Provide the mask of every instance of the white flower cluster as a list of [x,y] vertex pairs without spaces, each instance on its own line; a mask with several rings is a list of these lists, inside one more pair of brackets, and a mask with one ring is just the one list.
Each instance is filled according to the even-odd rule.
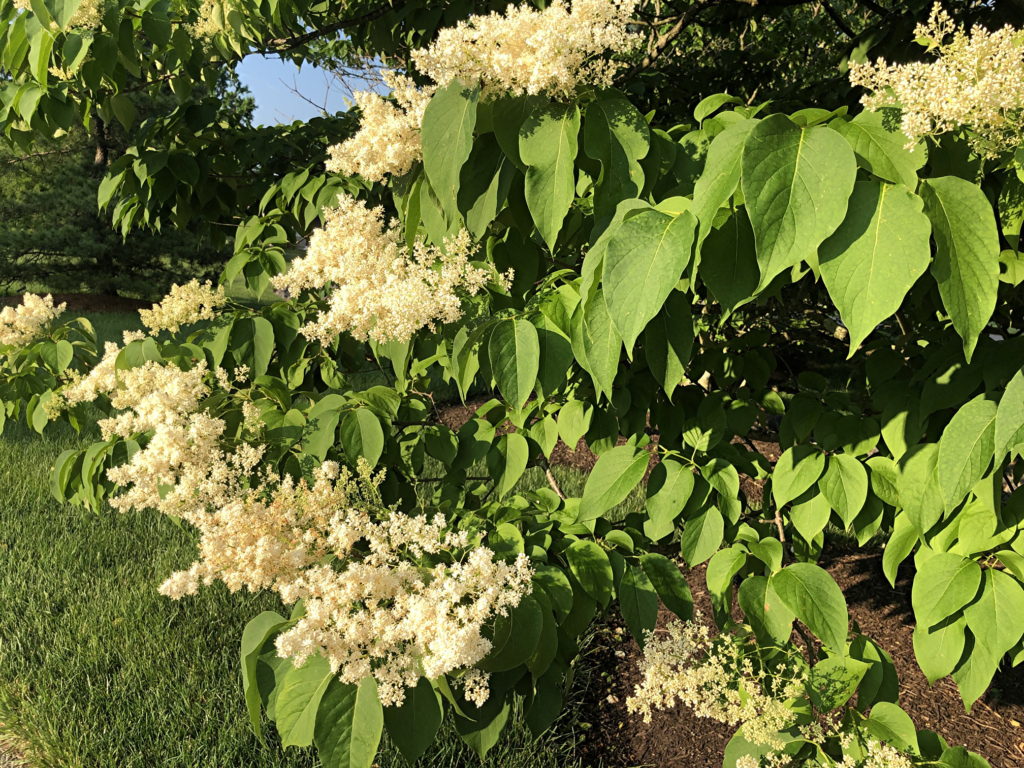
[[969,34],[955,25],[947,13],[936,3],[927,24],[918,26],[914,34],[939,55],[935,61],[890,65],[883,60],[865,64],[851,63],[850,78],[852,84],[865,87],[870,92],[861,100],[866,107],[873,110],[895,106],[902,110],[901,130],[915,142],[924,136],[965,128],[972,133],[972,144],[980,154],[991,156],[1020,145],[1024,126],[1024,34],[1009,26],[993,32],[976,25]]
[[183,285],[174,285],[162,301],[148,310],[140,310],[139,315],[144,325],[154,334],[164,329],[176,334],[182,326],[215,318],[215,311],[227,302],[222,286],[214,287],[210,281],[201,284],[195,279]]
[[347,140],[330,148],[326,167],[328,171],[351,175],[357,174],[371,182],[380,182],[388,175],[399,177],[409,172],[422,158],[420,127],[425,109],[436,88],[418,88],[412,80],[393,72],[384,72],[384,82],[391,90],[392,102],[373,91],[357,91],[353,97],[361,113],[360,129]]
[[[343,682],[352,683],[373,675],[384,705],[400,704],[419,678],[467,670],[485,656],[492,646],[482,633],[484,625],[516,606],[531,587],[532,571],[525,555],[510,563],[495,559],[492,550],[474,546],[466,533],[450,529],[444,517],[411,516],[384,505],[377,489],[383,475],[373,476],[365,462],[355,475],[331,462],[320,467],[310,483],[259,471],[265,450],[251,442],[260,424],[257,406],[245,401],[242,439],[226,449],[226,421],[201,410],[211,390],[205,362],[189,370],[154,361],[124,371],[115,369],[120,348],[111,343],[99,365],[77,385],[69,399],[79,402],[105,394],[119,413],[99,423],[104,438],[137,439],[142,445],[126,463],[108,470],[107,477],[120,488],[109,503],[120,511],[153,509],[188,522],[200,532],[199,560],[188,569],[169,576],[160,591],[173,598],[195,593],[201,585],[221,581],[232,590],[275,590],[286,603],[305,601],[306,615],[278,639],[278,652],[301,665],[310,655],[323,654]],[[488,698],[487,677],[478,671],[465,676],[466,695],[480,704]],[[227,373],[218,370],[212,378],[230,394],[234,388]],[[246,371],[235,371],[234,381],[244,380]]]
[[24,346],[41,337],[53,321],[61,315],[66,308],[66,304],[54,305],[52,295],[42,296],[28,293],[23,296],[22,303],[16,307],[6,306],[0,312],[0,346]]
[[781,750],[785,745],[777,734],[795,723],[795,714],[784,702],[803,693],[806,677],[805,671],[796,664],[768,672],[754,668],[741,642],[731,634],[712,637],[706,626],[693,621],[684,622],[674,621],[660,634],[649,633],[641,663],[642,681],[627,702],[628,712],[641,714],[646,722],[650,721],[653,710],[673,708],[677,703],[690,707],[697,716],[706,717],[730,726],[742,727],[744,737],[750,742]]
[[601,58],[608,51],[621,51],[634,47],[639,38],[627,30],[638,0],[573,0],[570,9],[564,0],[556,0],[541,11],[529,4],[508,7],[504,14],[474,15],[454,27],[442,30],[430,46],[413,52],[413,61],[420,71],[442,86],[457,79],[468,85],[480,85],[485,96],[505,94],[542,94],[555,98],[568,98],[581,85],[601,87],[610,85],[617,68],[616,63]]
[[[306,614],[276,640],[277,652],[300,667],[311,655],[322,655],[343,682],[355,684],[369,675],[375,678],[383,705],[400,705],[421,676],[431,678],[472,667],[490,651],[491,644],[482,634],[483,625],[516,606],[531,587],[532,571],[524,554],[511,564],[496,559],[487,547],[471,547],[466,533],[449,530],[444,517],[409,516],[383,506],[375,488],[379,481],[364,463],[356,476],[330,462],[317,471],[311,484],[284,479],[247,492],[209,512],[196,510],[185,518],[201,531],[200,560],[184,571],[172,575],[160,589],[173,598],[195,593],[200,585],[220,580],[231,589],[275,590],[286,604],[304,600]],[[478,671],[469,676],[466,692],[482,704],[488,697],[486,677]],[[426,556],[455,555],[454,561],[428,565]]]
[[[198,8],[198,16],[195,22],[189,26],[189,30],[193,37],[200,39],[208,39],[229,29],[228,14],[239,12],[232,0],[202,0]],[[182,3],[182,11],[187,13],[189,9],[188,4]]]
[[478,294],[490,278],[507,287],[510,276],[497,276],[470,263],[473,247],[468,233],[463,231],[440,247],[417,242],[410,254],[396,221],[385,226],[383,207],[370,208],[362,201],[342,195],[337,208],[324,211],[325,224],[312,235],[306,255],[291,262],[288,272],[273,279],[274,288],[295,292],[332,286],[326,310],[301,330],[306,337],[327,342],[344,331],[359,340],[372,339],[379,342],[408,339],[417,331],[440,322],[454,322],[462,315],[462,298]]
[[[913,768],[914,764],[909,756],[892,746],[872,739],[867,741],[863,748],[864,756],[859,758],[844,754],[844,760],[838,764],[835,768]],[[843,739],[843,749],[848,749],[852,743],[852,737],[848,736]]]
[[640,38],[626,29],[638,0],[574,0],[570,9],[563,0],[557,0],[541,11],[529,5],[509,5],[504,14],[474,15],[454,27],[442,30],[432,45],[412,52],[417,69],[434,83],[420,88],[410,78],[385,71],[384,82],[391,90],[392,102],[371,91],[355,92],[354,99],[361,112],[361,127],[351,138],[329,149],[328,171],[359,175],[371,182],[380,182],[388,175],[397,177],[408,173],[423,157],[420,131],[424,112],[434,91],[457,79],[468,85],[479,85],[485,98],[501,95],[543,94],[553,98],[569,98],[580,85],[602,87],[610,85],[619,65],[602,57],[607,52],[631,49]]
[[[104,10],[105,0],[83,0],[69,20],[68,28],[95,28],[100,24]],[[22,11],[32,11],[31,0],[14,0],[14,6]]]

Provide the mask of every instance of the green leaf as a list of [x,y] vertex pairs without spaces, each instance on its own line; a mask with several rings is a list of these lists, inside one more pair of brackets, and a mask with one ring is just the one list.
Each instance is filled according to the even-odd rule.
[[721,600],[729,594],[729,590],[736,575],[746,563],[748,554],[746,549],[738,545],[733,545],[715,553],[710,560],[706,572],[706,582],[709,592],[715,597]]
[[32,75],[45,90],[48,82],[50,61],[54,40],[53,35],[45,28],[40,28],[32,34],[29,53],[29,60]]
[[912,589],[911,599],[918,625],[926,630],[949,618],[975,598],[982,577],[981,570],[976,562],[953,553],[937,552],[924,557],[918,556],[918,566]]
[[749,218],[744,209],[739,209],[718,228],[709,231],[702,247],[699,273],[701,278],[727,314],[752,298],[757,288],[759,277],[754,237]]
[[335,677],[331,671],[329,662],[322,656],[317,655],[309,658],[302,667],[291,667],[284,677],[276,697],[275,710],[275,723],[283,746],[307,746],[312,743],[321,700],[329,684]]
[[837,231],[825,241],[820,250],[820,269],[826,288],[850,333],[850,357],[876,327],[899,309],[906,295],[931,262],[930,240],[931,224],[924,214],[922,200],[907,189],[872,181],[856,183],[847,216]]
[[548,246],[553,252],[563,222],[575,196],[575,161],[578,150],[578,138],[580,127],[580,109],[575,103],[561,104],[539,104],[520,128],[519,149],[521,158],[527,167],[525,186],[526,202],[538,230]]
[[738,591],[738,598],[741,609],[759,639],[764,643],[781,645],[789,642],[793,629],[793,622],[796,617],[794,612],[781,600],[767,577],[760,575],[755,575],[747,578],[742,582]]
[[686,562],[691,568],[708,560],[718,549],[721,545],[724,537],[724,518],[717,507],[710,507],[700,515],[686,522],[680,540],[681,552]]
[[674,460],[666,458],[654,467],[646,488],[646,507],[648,518],[644,525],[644,533],[656,541],[672,533],[675,527],[675,521],[693,492],[695,481],[693,473],[689,468]]
[[581,400],[570,400],[559,410],[557,421],[559,433],[562,439],[571,450],[575,450],[580,440],[589,429],[592,412],[592,407],[584,404]]
[[919,624],[915,627],[913,635],[913,645],[918,664],[930,683],[948,675],[954,670],[962,657],[965,645],[966,618],[959,616],[955,620],[942,623],[930,630]]
[[371,768],[379,746],[384,724],[384,715],[378,696],[376,682],[372,677],[365,678],[356,686],[344,684],[332,675],[330,684],[323,696],[316,720],[315,742],[323,768]]
[[432,188],[443,208],[451,219],[458,198],[461,169],[469,158],[473,147],[473,134],[476,122],[479,89],[467,87],[456,80],[436,92],[425,109],[421,126],[424,170]]
[[304,437],[303,446],[306,452],[323,462],[328,452],[335,445],[337,429],[346,400],[342,396],[335,394],[328,394],[314,404],[307,414],[307,424],[313,430]]
[[630,492],[639,485],[646,471],[650,457],[647,452],[637,450],[629,445],[615,447],[601,455],[586,481],[577,522],[582,522],[597,519],[626,499]]
[[654,586],[643,568],[637,565],[631,565],[626,568],[620,584],[618,594],[621,613],[624,621],[638,644],[643,647],[646,633],[653,630],[657,621],[659,601]]
[[464,214],[467,230],[478,240],[483,239],[489,226],[503,206],[507,199],[513,178],[513,164],[502,152],[493,134],[486,134],[478,139],[468,160],[462,168],[458,196],[460,209]]
[[464,742],[469,745],[482,761],[490,750],[494,747],[507,723],[511,709],[510,703],[506,700],[500,709],[489,719],[483,722],[469,721],[463,718],[456,718],[456,728]]
[[911,718],[896,704],[889,702],[879,702],[872,707],[870,715],[865,725],[869,732],[873,734],[877,739],[893,745],[904,751],[918,752],[917,730]]
[[964,344],[965,356],[970,360],[980,334],[986,326],[994,311],[999,281],[999,239],[994,212],[984,192],[977,185],[958,177],[942,177],[925,181],[922,185],[921,193],[925,203],[925,212],[931,220],[936,244],[936,255],[930,271],[938,284],[943,304]]
[[992,654],[987,647],[978,644],[972,633],[968,632],[966,636],[965,651],[959,665],[952,673],[952,678],[956,683],[967,712],[969,712],[976,700],[985,693],[998,669],[1001,658]]
[[822,493],[816,492],[812,495],[805,494],[800,497],[803,501],[795,500],[789,511],[789,518],[793,526],[805,541],[812,542],[824,530],[831,516],[832,508],[830,504]]
[[926,443],[914,447],[905,454],[901,462],[897,488],[900,503],[920,533],[927,533],[940,519],[943,512],[944,503],[937,478],[938,445],[934,443]]
[[677,386],[682,383],[691,354],[695,335],[689,294],[674,290],[669,296],[663,308],[647,327],[644,333],[644,356],[652,372],[670,398]]
[[614,577],[610,561],[606,553],[596,542],[588,540],[579,540],[572,543],[565,551],[570,570],[588,595],[606,607],[614,594]]
[[886,181],[902,184],[913,192],[918,186],[917,172],[927,160],[927,154],[920,144],[909,151],[906,147],[910,140],[901,131],[891,131],[883,126],[884,117],[883,113],[865,110],[850,121],[835,120],[829,126],[845,137],[855,152],[859,165],[876,176]]
[[492,648],[486,657],[479,662],[479,669],[490,672],[500,672],[513,669],[524,663],[533,656],[541,636],[544,623],[543,610],[537,600],[530,595],[526,595],[515,608],[511,609],[507,616],[499,616],[495,622],[492,640]]
[[740,184],[742,149],[750,133],[757,123],[753,120],[743,120],[730,126],[716,136],[709,146],[704,168],[694,187],[692,211],[700,223],[698,247],[708,235],[719,211],[732,197]]
[[992,462],[995,445],[994,441],[997,406],[982,394],[961,407],[946,426],[939,441],[937,464],[938,483],[943,495],[947,509],[952,509],[982,478]]
[[114,95],[110,99],[110,106],[115,116],[125,129],[131,129],[137,118],[137,109],[134,102],[128,94],[124,93]]
[[978,598],[965,609],[964,615],[975,640],[975,650],[980,649],[990,657],[1000,659],[1016,645],[1024,634],[1024,588],[1015,578],[1000,571],[989,569],[984,572],[983,582]]
[[673,561],[662,555],[654,553],[649,553],[641,556],[640,560],[641,566],[654,587],[657,594],[663,604],[681,619],[688,620],[693,616],[693,597],[688,584],[679,568]]
[[616,227],[608,242],[602,283],[609,313],[630,354],[636,340],[647,325],[658,313],[674,289],[689,261],[697,222],[689,211],[675,217],[654,210],[636,213]]
[[257,681],[257,666],[262,649],[269,638],[289,623],[285,618],[274,612],[266,611],[256,616],[247,623],[242,634],[240,653],[242,669],[243,693],[250,722],[259,739],[263,742],[261,722],[261,699]]
[[339,434],[346,456],[353,465],[359,457],[365,458],[371,467],[375,466],[383,453],[384,443],[384,434],[379,419],[369,408],[361,407],[345,413],[341,420]]
[[578,306],[573,314],[573,324],[572,347],[578,363],[589,373],[599,394],[603,394],[610,398],[613,384],[619,369],[620,352],[622,347],[621,340],[612,322],[602,292],[598,291]]
[[694,109],[694,119],[699,123],[703,123],[704,120],[712,115],[722,107],[728,105],[743,104],[742,100],[735,96],[725,93],[717,93],[706,97],[701,100]]
[[862,463],[851,456],[844,454],[834,454],[829,458],[827,469],[818,484],[822,494],[846,525],[850,526],[862,509],[867,498],[868,486],[868,475]]
[[491,334],[488,344],[488,355],[492,371],[499,390],[508,403],[517,410],[525,404],[536,383],[540,365],[540,349],[538,333],[534,325],[527,320],[520,318],[509,318],[499,322]]
[[519,433],[515,432],[501,436],[497,445],[497,455],[502,460],[499,465],[499,471],[491,473],[497,477],[497,491],[500,498],[510,493],[524,473],[529,459],[530,452],[528,443],[525,437]]
[[969,751],[963,747],[949,747],[943,751],[940,756],[938,764],[944,768],[991,768],[990,763],[979,755]]
[[743,147],[742,168],[742,189],[757,245],[757,257],[761,275],[758,290],[762,290],[781,272],[804,261],[815,265],[818,246],[838,228],[846,215],[847,203],[855,183],[856,161],[848,143],[832,129],[822,126],[802,128],[783,115],[774,115],[757,124],[751,131]]
[[46,6],[52,17],[62,29],[67,29],[69,22],[81,4],[83,0],[44,0]]
[[996,417],[994,433],[994,453],[996,464],[1001,463],[1006,454],[1024,441],[1024,371],[1018,371],[1008,384],[999,402]]
[[782,601],[833,653],[845,654],[849,617],[844,597],[839,587],[829,574],[818,566],[810,563],[795,563],[772,575],[770,583]]
[[916,526],[907,514],[897,514],[894,521],[892,532],[885,545],[882,562],[883,572],[891,586],[895,587],[899,566],[913,550],[919,539],[919,533]]
[[819,712],[830,712],[846,704],[856,691],[870,665],[862,661],[844,656],[830,656],[812,666],[808,683],[812,701]]
[[788,449],[778,459],[771,477],[772,494],[778,508],[800,496],[817,482],[825,467],[825,456],[812,446],[799,445]]
[[583,126],[585,151],[589,157],[602,163],[602,171],[595,193],[595,214],[599,221],[610,219],[618,203],[624,200],[638,197],[644,186],[644,173],[639,161],[649,154],[651,140],[650,129],[644,117],[631,102],[614,90],[604,90],[588,105]]
[[250,378],[256,378],[265,374],[268,370],[275,346],[273,325],[265,317],[253,317],[236,321],[230,328],[230,348],[236,363],[250,365]]

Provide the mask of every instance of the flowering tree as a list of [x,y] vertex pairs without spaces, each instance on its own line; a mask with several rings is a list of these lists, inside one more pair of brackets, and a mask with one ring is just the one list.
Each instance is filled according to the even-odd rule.
[[[961,32],[938,9],[916,35],[931,45],[932,63],[855,67],[854,81],[870,86],[865,112],[813,107],[783,114],[718,93],[699,102],[687,124],[661,125],[614,86],[623,63],[608,53],[644,49],[635,0],[580,0],[449,18],[421,6],[301,3],[108,6],[34,1],[28,10],[0,5],[8,25],[0,56],[15,78],[3,94],[7,131],[52,128],[95,110],[132,123],[120,86],[131,79],[185,79],[250,48],[290,51],[319,29],[358,31],[338,46],[401,58],[407,72],[388,76],[394,95],[360,94],[359,117],[333,121],[341,140],[317,153],[327,164],[276,175],[275,158],[250,161],[280,141],[284,157],[310,151],[304,128],[283,129],[240,147],[209,190],[195,186],[207,129],[200,104],[139,129],[175,139],[117,160],[101,194],[121,226],[168,216],[235,214],[235,253],[219,286],[186,283],[142,317],[148,328],[98,352],[87,324],[57,324],[57,308],[37,297],[0,317],[2,400],[40,430],[60,412],[81,419],[90,403],[105,411],[97,443],[59,457],[52,485],[58,499],[128,511],[153,509],[186,521],[199,532],[199,559],[165,581],[162,592],[180,599],[217,580],[234,590],[274,590],[293,611],[258,615],[242,636],[244,695],[258,733],[264,711],[288,746],[315,744],[326,766],[370,766],[384,729],[412,762],[425,752],[445,716],[480,755],[495,744],[517,700],[535,733],[553,723],[586,626],[613,603],[646,652],[643,682],[629,705],[640,715],[681,700],[736,728],[726,766],[986,766],[985,760],[914,726],[898,706],[898,682],[886,651],[851,627],[844,594],[818,562],[830,537],[885,540],[885,576],[913,557],[917,657],[930,680],[952,675],[970,707],[1003,663],[1024,657],[1024,554],[1018,460],[1024,438],[1018,251],[1023,205],[1018,95],[999,86],[1024,76],[1024,46],[1014,30]],[[599,457],[580,497],[567,496],[547,468],[556,443],[583,439]],[[721,633],[713,637],[692,623],[692,596],[666,546],[677,548],[688,567],[704,563]],[[458,430],[435,418],[442,392],[487,399]],[[229,178],[254,164],[271,181],[257,190]],[[652,634],[660,602],[680,617],[666,634]],[[752,434],[777,439],[781,455],[774,462],[755,448]],[[618,508],[632,492],[644,495],[644,511],[623,516]],[[528,467],[543,470],[547,485],[523,487]],[[306,251],[295,252],[293,235],[313,229]],[[131,47],[139,29],[153,49]]]

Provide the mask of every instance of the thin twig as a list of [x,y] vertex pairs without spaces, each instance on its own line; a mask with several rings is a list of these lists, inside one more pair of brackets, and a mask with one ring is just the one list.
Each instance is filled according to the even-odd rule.
[[541,467],[544,469],[545,475],[549,484],[558,497],[564,501],[566,498],[552,472],[549,462],[545,457],[541,456],[538,461]]
[[826,13],[833,21],[840,30],[844,34],[848,37],[853,38],[856,36],[855,32],[848,26],[843,18],[835,9],[828,0],[822,0],[822,5]]

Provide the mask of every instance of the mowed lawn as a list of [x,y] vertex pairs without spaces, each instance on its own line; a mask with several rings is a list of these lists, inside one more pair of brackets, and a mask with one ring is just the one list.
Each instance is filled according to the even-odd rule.
[[[35,768],[294,768],[318,765],[311,751],[260,745],[250,731],[240,690],[237,644],[246,621],[262,610],[281,608],[272,597],[232,594],[219,587],[207,588],[197,597],[175,602],[160,596],[156,588],[169,573],[193,562],[195,550],[191,532],[156,514],[95,513],[57,503],[48,492],[48,469],[61,450],[86,444],[92,437],[52,424],[43,438],[10,421],[0,441],[0,742],[14,745]],[[580,768],[575,748],[584,724],[575,721],[572,704],[553,732],[536,741],[520,723],[512,723],[483,765],[499,768]],[[446,768],[481,764],[448,728],[419,765]],[[95,315],[93,319],[102,337],[115,339],[135,322],[133,315]],[[379,768],[397,768],[405,764],[398,752],[386,744],[376,763]],[[583,482],[581,477],[564,478],[570,484]]]

